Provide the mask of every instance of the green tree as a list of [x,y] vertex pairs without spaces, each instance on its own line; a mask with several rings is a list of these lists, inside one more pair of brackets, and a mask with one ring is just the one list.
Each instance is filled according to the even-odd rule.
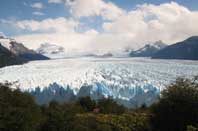
[[187,126],[187,130],[185,131],[198,131],[198,128],[195,127],[190,125],[191,126]]
[[32,96],[31,96],[27,93],[23,93],[18,89],[10,89],[11,84],[0,84],[0,130],[3,131],[35,131],[37,130],[42,119],[41,118],[41,112],[39,107],[35,102]]
[[95,114],[84,113],[82,114],[78,114],[76,115],[74,121],[73,119],[72,125],[70,129],[70,131],[113,131],[111,125],[105,124],[107,123],[102,123],[98,122]]
[[80,105],[84,110],[84,111],[88,112],[93,111],[93,110],[96,106],[96,102],[93,100],[88,96],[87,97],[83,97],[79,98],[77,102],[76,103]]
[[153,106],[151,110],[153,114],[152,122],[154,127],[160,131],[185,131],[188,124],[189,125],[196,125],[198,122],[198,80],[196,76],[194,79],[180,79],[182,78],[177,79],[175,83],[171,84],[167,89],[162,92],[162,95],[158,103],[154,105]]
[[110,114],[108,113],[115,114],[121,114],[125,112],[126,110],[127,109],[123,106],[118,104],[113,100],[109,98],[105,99],[104,97],[104,99],[100,99],[98,102],[98,105],[97,105],[100,110],[101,113]]
[[127,113],[119,115],[111,114],[99,114],[87,113],[83,113],[85,114],[80,114],[76,115],[75,119],[74,119],[72,128],[70,129],[73,131],[83,131],[81,130],[90,131],[150,131],[149,118],[147,114],[141,113]]
[[45,122],[42,124],[41,129],[43,131],[66,131],[67,122],[64,116],[65,116],[65,114],[63,106],[58,103],[54,101],[53,101],[49,103],[48,107],[44,107],[43,112],[45,116]]

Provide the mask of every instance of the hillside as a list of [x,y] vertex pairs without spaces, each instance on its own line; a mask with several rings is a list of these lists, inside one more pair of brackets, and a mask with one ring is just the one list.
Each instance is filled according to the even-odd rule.
[[36,52],[25,47],[23,44],[19,43],[12,39],[1,36],[0,39],[0,67],[8,66],[9,65],[22,64],[29,61],[36,60],[45,60],[49,59],[49,58],[40,54],[36,53]]
[[179,42],[175,44],[169,46],[161,50],[155,54],[152,58],[157,59],[177,59],[194,60],[198,60],[198,36],[195,36],[191,37],[181,42]]
[[155,43],[147,44],[143,47],[135,51],[131,51],[129,55],[131,57],[151,57],[157,52],[162,49],[166,47],[167,45],[165,44],[161,41],[156,41]]
[[28,61],[15,55],[8,50],[0,44],[0,67],[3,67],[9,65],[22,64]]

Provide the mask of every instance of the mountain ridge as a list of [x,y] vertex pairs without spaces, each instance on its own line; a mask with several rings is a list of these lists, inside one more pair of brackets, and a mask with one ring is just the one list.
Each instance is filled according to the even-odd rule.
[[42,55],[35,52],[36,51],[31,50],[26,47],[21,43],[16,42],[14,39],[7,38],[3,36],[0,36],[0,67],[2,67],[10,65],[21,64],[25,63],[29,61],[36,60],[45,60],[50,59],[47,57]]
[[157,52],[162,49],[166,47],[168,45],[164,44],[161,40],[155,42],[154,43],[148,44],[147,44],[143,47],[139,49],[134,51],[130,51],[129,56],[132,57],[151,57]]
[[155,54],[154,55],[152,58],[155,59],[176,59],[193,60],[198,60],[198,36],[193,36],[191,37],[190,37],[183,41],[179,42],[176,43],[166,47],[166,48],[163,49],[159,51]]

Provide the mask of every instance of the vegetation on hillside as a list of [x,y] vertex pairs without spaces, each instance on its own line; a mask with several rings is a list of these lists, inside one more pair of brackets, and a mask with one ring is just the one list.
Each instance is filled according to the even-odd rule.
[[196,76],[194,79],[177,79],[175,83],[171,84],[167,89],[163,91],[161,97],[158,102],[154,104],[150,107],[143,106],[137,109],[128,109],[118,104],[111,99],[102,99],[98,101],[94,101],[89,97],[85,97],[79,98],[76,102],[61,104],[55,101],[51,102],[47,105],[40,106],[36,104],[34,98],[30,94],[21,92],[19,89],[11,89],[9,84],[0,84],[0,131],[198,131],[198,80]]

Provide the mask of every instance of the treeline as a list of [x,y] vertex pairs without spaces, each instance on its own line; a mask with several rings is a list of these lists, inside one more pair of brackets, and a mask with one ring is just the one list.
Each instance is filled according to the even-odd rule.
[[79,98],[76,102],[70,103],[60,104],[57,102],[51,102],[47,105],[40,106],[36,104],[34,98],[30,94],[22,92],[18,89],[11,89],[9,84],[0,84],[0,131],[198,131],[198,76],[193,79],[177,79],[176,82],[167,87],[167,89],[163,91],[160,98],[158,102],[147,108],[145,104],[141,108],[135,109],[128,109],[123,106],[119,105],[111,99],[103,99],[96,101],[93,100],[88,97]]

